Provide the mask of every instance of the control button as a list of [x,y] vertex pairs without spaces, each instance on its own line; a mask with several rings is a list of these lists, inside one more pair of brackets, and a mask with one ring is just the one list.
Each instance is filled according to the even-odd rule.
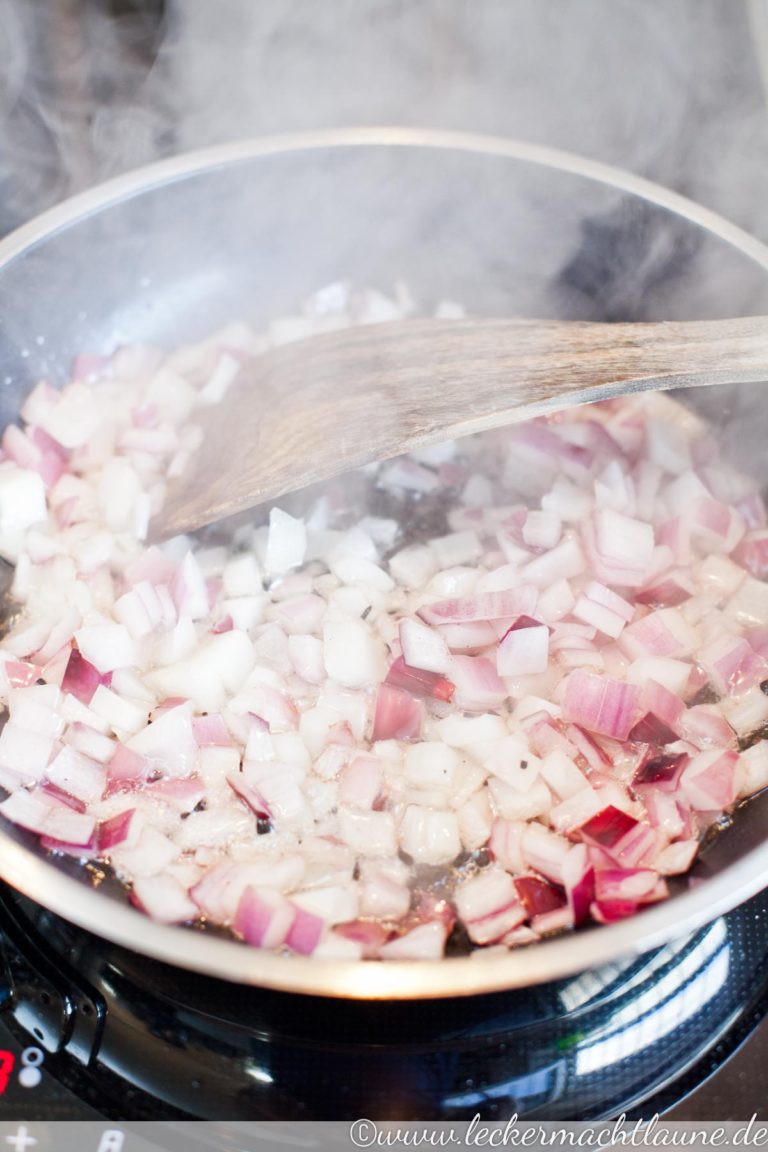
[[5,1142],[13,1147],[14,1152],[27,1152],[27,1149],[37,1143],[36,1139],[28,1134],[28,1131],[25,1125],[19,1125],[15,1134],[11,1135],[5,1137]]
[[102,1135],[98,1147],[97,1152],[121,1152],[125,1139],[125,1135],[124,1131],[117,1129],[108,1129]]
[[40,1068],[44,1060],[44,1052],[38,1047],[29,1047],[24,1049],[21,1055],[22,1068],[19,1073],[18,1080],[21,1086],[27,1088],[33,1088],[39,1085],[42,1079],[42,1073]]

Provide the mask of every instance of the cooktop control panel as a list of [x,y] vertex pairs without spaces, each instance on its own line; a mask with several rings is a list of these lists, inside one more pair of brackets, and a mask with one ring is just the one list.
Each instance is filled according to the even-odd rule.
[[[15,1120],[26,1121],[51,1119],[68,1120],[91,1120],[100,1118],[98,1111],[86,1104],[61,1084],[53,1072],[55,1058],[38,1043],[28,1043],[33,1037],[20,1037],[15,1029],[11,1030],[9,1017],[0,1017],[0,1120]],[[1,1146],[8,1145],[12,1152],[40,1152],[29,1145],[17,1148],[7,1137]]]

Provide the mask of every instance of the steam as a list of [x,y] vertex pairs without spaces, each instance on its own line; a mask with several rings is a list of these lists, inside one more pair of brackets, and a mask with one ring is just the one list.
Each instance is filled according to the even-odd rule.
[[[687,194],[768,241],[768,0],[560,0],[556,5],[534,0],[176,0],[0,0],[0,235],[75,191],[128,169],[181,151],[250,136],[350,125],[404,124],[497,134],[566,149],[640,173]],[[628,222],[626,199],[618,196],[590,220],[561,198],[548,232],[535,231],[535,252],[526,252],[547,293],[557,284],[564,314],[582,318],[645,316],[646,296],[653,297],[654,314],[708,315],[759,310],[763,305],[739,260],[730,273],[685,248],[692,229],[644,225],[643,204],[634,201]],[[17,331],[25,377],[48,373],[52,308],[36,323],[48,340],[42,353],[29,348],[27,304],[16,312],[3,307],[5,355],[0,347],[0,379],[17,379],[12,353]],[[441,273],[461,298],[461,266],[476,254],[477,237],[450,236],[440,244]],[[491,299],[495,283],[508,290],[507,266],[491,229],[484,254]],[[306,243],[308,273],[328,265],[328,252],[316,242],[310,195]],[[366,218],[360,240],[384,256],[394,249],[381,221],[372,236]],[[507,189],[499,187],[488,201],[496,212],[508,207]],[[746,432],[764,444],[763,427],[745,417]],[[306,189],[298,189],[293,218],[301,222]],[[684,294],[673,279],[677,265],[686,269]],[[80,336],[67,328],[60,340],[63,349]],[[134,280],[148,283],[144,265]],[[550,293],[539,313],[553,306]]]
[[251,135],[350,124],[404,123],[498,133],[562,147],[638,171],[701,200],[760,235],[768,237],[768,122],[760,61],[768,49],[763,0],[724,5],[717,0],[567,0],[544,6],[537,0],[423,0],[418,4],[397,0],[141,0],[0,0],[0,227],[5,230],[66,195],[106,177],[173,152]]
[[0,50],[4,66],[0,72],[0,231],[6,231],[63,198],[109,176],[158,158],[169,150],[172,138],[165,107],[168,85],[162,74],[162,46],[168,32],[164,0],[0,0]]

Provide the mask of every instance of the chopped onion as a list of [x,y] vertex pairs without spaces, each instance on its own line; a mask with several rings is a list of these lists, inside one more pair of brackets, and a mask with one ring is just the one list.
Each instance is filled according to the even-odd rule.
[[522,617],[525,623],[517,622],[510,627],[501,640],[496,656],[496,666],[498,674],[503,677],[514,677],[541,673],[547,670],[549,655],[549,627],[536,621],[530,621],[528,617]]
[[420,735],[424,717],[424,704],[407,693],[388,684],[382,684],[377,692],[374,721],[371,738],[373,742],[384,740],[413,740]]
[[64,692],[71,693],[84,704],[89,704],[100,683],[108,686],[111,681],[111,674],[102,675],[96,667],[83,657],[79,650],[73,647],[69,656],[61,686]]
[[87,848],[91,843],[96,824],[95,819],[89,814],[79,812],[65,805],[60,805],[41,794],[33,794],[23,789],[19,789],[6,798],[0,805],[0,812],[4,817],[12,822],[39,834],[70,845],[77,845]]
[[455,691],[455,686],[449,679],[434,672],[427,671],[407,665],[403,657],[399,657],[391,666],[386,678],[386,684],[403,689],[418,697],[429,697],[447,702],[452,699]]
[[180,923],[195,920],[198,914],[198,907],[189,897],[186,890],[173,876],[138,877],[134,882],[131,894],[132,902],[153,919],[163,923]]
[[451,664],[451,654],[443,636],[414,619],[404,618],[399,623],[399,635],[405,663],[412,668],[439,674],[449,673]]
[[592,732],[626,741],[637,718],[641,692],[634,686],[616,681],[608,677],[581,671],[574,671],[568,676],[562,705],[564,718]]
[[[24,403],[22,425],[4,429],[0,465],[0,552],[17,565],[11,591],[18,611],[0,647],[0,700],[10,714],[0,734],[0,813],[37,834],[48,851],[112,864],[138,908],[166,924],[204,918],[256,946],[315,956],[418,959],[442,956],[458,915],[474,948],[511,949],[589,920],[612,923],[667,895],[665,877],[686,872],[703,832],[741,799],[768,785],[768,752],[756,737],[768,720],[768,517],[754,484],[720,461],[712,435],[675,402],[657,395],[628,397],[435,448],[361,472],[234,529],[230,547],[182,538],[149,548],[142,541],[171,479],[197,449],[196,414],[219,400],[260,349],[348,322],[393,319],[412,306],[401,289],[394,298],[335,285],[259,337],[240,324],[164,358],[156,349],[126,347],[109,359],[81,357],[61,391],[39,384]],[[382,513],[355,515],[359,494],[376,490]]]
[[473,597],[459,598],[426,605],[419,609],[419,614],[426,623],[434,624],[462,623],[512,618],[531,614],[535,610],[537,598],[536,589],[531,586],[522,585],[517,588],[496,592],[481,593]]
[[296,911],[292,904],[277,890],[266,888],[259,889],[249,886],[244,891],[237,908],[234,921],[234,928],[249,944],[262,948],[276,948],[285,943],[296,918]]

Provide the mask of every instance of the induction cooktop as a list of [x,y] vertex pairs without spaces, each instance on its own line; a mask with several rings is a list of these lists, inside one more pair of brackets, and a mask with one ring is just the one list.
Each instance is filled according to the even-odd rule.
[[635,1119],[668,1112],[673,1119],[742,1119],[768,1117],[760,1072],[768,1046],[768,895],[761,895],[701,930],[647,954],[534,988],[463,999],[384,1003],[337,1001],[238,986],[146,959],[86,933],[0,885],[0,915],[3,974],[0,995],[0,1120],[212,1120],[469,1119],[478,1114],[487,1119],[590,1120],[626,1114]]

